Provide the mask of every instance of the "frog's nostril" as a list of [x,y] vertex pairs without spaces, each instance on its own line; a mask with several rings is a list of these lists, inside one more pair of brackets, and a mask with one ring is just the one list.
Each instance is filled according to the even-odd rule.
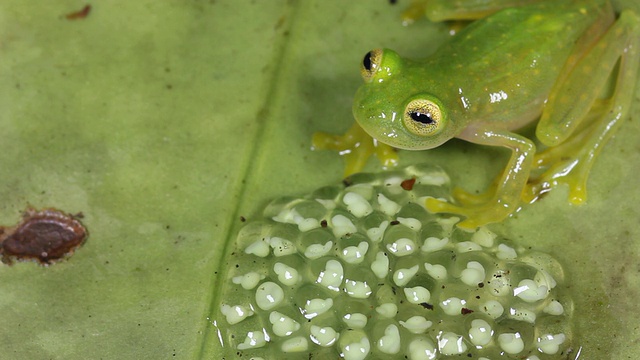
[[370,50],[364,57],[363,62],[363,66],[365,70],[370,71],[372,70],[372,63],[371,61],[372,53]]

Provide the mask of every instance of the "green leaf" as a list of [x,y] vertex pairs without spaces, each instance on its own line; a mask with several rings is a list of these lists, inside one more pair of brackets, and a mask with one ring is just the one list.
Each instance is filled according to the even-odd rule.
[[[398,20],[405,4],[392,5],[387,1],[153,1],[149,0],[93,2],[87,18],[68,20],[65,15],[82,9],[86,4],[69,0],[50,2],[7,0],[0,4],[0,123],[4,138],[0,145],[0,199],[0,224],[14,225],[29,205],[38,208],[55,207],[71,213],[82,212],[91,237],[70,259],[45,268],[32,262],[0,267],[0,308],[4,325],[0,329],[0,357],[18,359],[152,358],[218,358],[220,348],[210,314],[217,303],[218,266],[244,217],[251,222],[270,199],[284,195],[300,195],[341,180],[343,162],[335,153],[310,151],[310,139],[313,131],[343,132],[352,124],[351,99],[360,82],[359,61],[370,48],[389,47],[408,57],[423,58],[449,38],[447,25],[420,21],[406,28]],[[638,95],[630,119],[605,148],[589,179],[589,202],[580,208],[568,205],[564,191],[556,191],[494,228],[526,246],[550,253],[563,262],[574,295],[577,329],[585,358],[625,358],[640,354],[637,303],[640,294],[638,204],[640,194],[635,173],[640,161]],[[444,166],[455,184],[471,190],[483,189],[502,165],[504,152],[454,141],[430,152],[401,152],[402,165],[424,162]],[[379,172],[379,164],[371,161],[366,169]]]

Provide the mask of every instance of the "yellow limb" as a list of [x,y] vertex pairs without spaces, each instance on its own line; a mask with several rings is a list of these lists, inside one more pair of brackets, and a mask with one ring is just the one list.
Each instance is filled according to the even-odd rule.
[[512,152],[504,171],[484,194],[476,195],[459,190],[454,194],[460,205],[453,204],[446,201],[432,198],[427,199],[425,204],[428,211],[435,213],[450,213],[464,216],[467,218],[457,225],[462,229],[474,229],[485,224],[499,222],[505,219],[519,208],[522,192],[526,184],[532,166],[535,149],[533,142],[526,138],[508,131],[488,131],[473,131],[463,134],[462,138],[471,142],[483,145],[500,146],[509,148]]
[[348,176],[362,170],[371,156],[375,154],[385,168],[396,166],[398,162],[398,157],[396,151],[390,146],[377,141],[369,135],[356,123],[343,135],[336,135],[319,132],[314,133],[312,140],[313,149],[338,151],[340,155],[345,158],[345,168],[344,177]]

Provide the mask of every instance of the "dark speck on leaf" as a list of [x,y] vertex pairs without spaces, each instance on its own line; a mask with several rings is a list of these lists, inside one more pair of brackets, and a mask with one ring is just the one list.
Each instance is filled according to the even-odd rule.
[[424,308],[429,310],[433,310],[434,308],[435,307],[431,304],[424,302],[419,304]]
[[390,222],[390,226],[391,224],[392,226],[400,224],[400,222],[398,220],[394,220]]

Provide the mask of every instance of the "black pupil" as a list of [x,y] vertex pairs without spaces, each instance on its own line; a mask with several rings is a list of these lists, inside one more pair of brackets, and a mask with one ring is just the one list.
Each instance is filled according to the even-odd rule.
[[432,124],[435,122],[430,113],[412,112],[411,111],[410,115],[413,120],[421,123],[427,125]]
[[363,60],[363,64],[364,68],[368,71],[371,71],[371,67],[372,65],[371,60],[371,56],[372,56],[371,52],[368,52],[365,56]]

